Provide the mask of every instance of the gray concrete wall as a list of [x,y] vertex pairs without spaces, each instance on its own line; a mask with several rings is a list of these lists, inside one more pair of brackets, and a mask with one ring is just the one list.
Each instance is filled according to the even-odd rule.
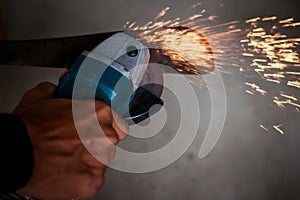
[[[201,122],[197,137],[186,153],[173,164],[159,171],[143,174],[131,174],[109,169],[106,175],[106,184],[94,199],[108,199],[112,200],[139,199],[152,200],[156,199],[189,200],[253,200],[300,199],[300,154],[299,150],[300,140],[299,122],[300,115],[290,109],[283,111],[270,103],[271,98],[251,97],[238,87],[244,84],[245,78],[234,70],[231,75],[222,76],[228,90],[227,97],[227,115],[225,125],[220,139],[211,153],[205,159],[199,160],[197,154],[209,121],[209,102],[208,93],[206,89],[197,90],[197,94],[200,100],[201,116]],[[170,19],[179,16],[190,16],[187,8],[199,1],[194,0],[188,1],[175,0],[171,1],[121,0],[106,1],[102,0],[26,0],[0,0],[1,9],[8,39],[27,39],[66,36],[109,31],[122,29],[123,24],[128,20],[142,23],[153,19],[158,12],[166,6],[171,6]],[[282,18],[294,17],[300,21],[299,8],[299,1],[293,0],[270,0],[262,1],[230,0],[224,1],[224,7],[217,6],[223,2],[216,0],[202,2],[208,12],[219,15],[220,20],[244,20],[250,17],[276,15]],[[56,83],[61,70],[59,69],[1,66],[0,70],[1,112],[11,112],[23,93],[40,81],[48,80]],[[141,151],[161,146],[169,142],[174,130],[171,124],[163,134],[151,141],[146,141],[129,138],[121,145]],[[257,126],[263,122],[270,125],[283,122],[286,135],[281,135],[275,132],[267,133]],[[265,85],[269,91],[275,93],[281,90],[287,90],[299,94],[299,90],[292,90],[287,87],[272,87]],[[185,107],[189,108],[192,106],[186,103]],[[297,33],[292,33],[300,35],[299,28]]]

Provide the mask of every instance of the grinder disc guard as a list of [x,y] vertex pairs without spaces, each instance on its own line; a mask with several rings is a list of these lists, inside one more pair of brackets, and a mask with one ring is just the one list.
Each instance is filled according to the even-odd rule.
[[133,123],[138,123],[148,118],[152,115],[160,110],[164,103],[160,98],[163,91],[163,75],[161,70],[159,66],[155,64],[150,63],[148,66],[147,71],[143,80],[142,84],[134,93],[130,102],[129,106],[129,110],[124,117],[127,121],[132,120]]

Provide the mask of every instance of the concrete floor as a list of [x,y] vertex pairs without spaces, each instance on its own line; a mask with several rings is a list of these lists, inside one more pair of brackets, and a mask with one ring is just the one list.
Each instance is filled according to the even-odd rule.
[[[300,114],[289,109],[283,111],[274,106],[268,98],[250,96],[238,88],[244,84],[245,78],[233,70],[232,74],[223,76],[224,82],[227,89],[227,114],[224,128],[220,140],[210,154],[202,160],[198,159],[197,155],[209,122],[209,100],[207,90],[203,89],[197,90],[201,112],[201,120],[198,134],[192,145],[183,156],[171,165],[163,169],[151,173],[139,174],[126,173],[111,169],[107,170],[105,187],[93,199],[107,199],[114,200],[137,199],[152,200],[156,199],[189,200],[270,200],[284,199],[293,200],[300,199],[300,154],[299,150],[300,140],[299,122]],[[117,30],[121,30],[124,23],[128,20],[142,23],[153,19],[160,10],[167,6],[171,6],[170,18],[181,16],[191,16],[187,8],[199,1],[194,0],[188,1],[175,0],[171,1],[114,0],[110,1],[98,0],[67,0],[63,1],[53,0],[12,0],[8,1],[0,0],[1,9],[8,39],[27,39],[76,35]],[[276,15],[280,18],[295,17],[299,22],[299,1],[293,0],[267,0],[263,1],[229,0],[225,1],[212,0],[203,2],[203,6],[210,13],[218,15],[221,21],[238,20],[243,21],[251,17]],[[40,81],[48,80],[56,83],[61,70],[57,69],[8,66],[1,66],[0,70],[1,112],[10,112],[14,107],[24,92]],[[125,148],[134,149],[141,152],[161,146],[169,142],[172,136],[173,126],[166,127],[165,134],[161,134],[152,140],[146,140],[129,138],[121,144]],[[285,135],[281,135],[274,131],[267,133],[257,126],[262,122],[268,125],[284,123]],[[284,86],[273,87],[269,85],[263,85],[271,94],[283,90],[287,90],[300,96],[299,90],[295,90]],[[300,35],[299,28],[293,34]],[[217,5],[224,3],[222,9]],[[191,108],[187,103],[184,107]],[[188,121],[193,119],[182,119]]]

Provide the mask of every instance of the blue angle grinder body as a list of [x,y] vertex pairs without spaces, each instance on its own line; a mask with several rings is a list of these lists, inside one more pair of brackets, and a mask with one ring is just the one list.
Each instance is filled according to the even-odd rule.
[[86,51],[81,54],[70,69],[63,74],[59,81],[56,93],[57,97],[77,99],[97,99],[102,101],[109,105],[116,111],[130,124],[138,123],[148,118],[152,114],[156,112],[163,106],[163,102],[160,98],[163,88],[162,83],[151,82],[151,78],[162,80],[162,72],[158,69],[148,66],[150,56],[149,49],[144,45],[135,39],[124,33],[117,33],[112,36],[98,45],[90,52]]

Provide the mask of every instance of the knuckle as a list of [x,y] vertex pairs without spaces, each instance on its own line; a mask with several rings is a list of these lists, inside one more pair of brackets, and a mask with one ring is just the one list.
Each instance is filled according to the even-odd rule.
[[53,84],[49,82],[43,81],[45,82],[40,82],[34,89],[41,91],[48,94],[53,94],[55,91],[56,90],[56,86]]
[[123,120],[117,120],[119,121],[114,121],[113,125],[112,125],[118,136],[120,140],[125,139],[123,138],[127,137],[129,131],[129,127],[127,123]]
[[99,192],[99,190],[103,187],[105,179],[104,174],[100,174],[102,175],[98,175],[96,179],[98,181],[94,181],[92,194],[91,194],[92,196],[96,195],[97,192]]
[[115,158],[116,150],[115,145],[109,145],[109,146],[105,148],[105,150],[102,154],[98,155],[98,158],[101,163],[105,166],[106,166]]
[[37,84],[34,88],[35,89],[42,87],[44,87],[44,85],[48,85],[48,82],[41,82]]
[[84,156],[87,158],[82,160],[86,161],[90,161],[86,163],[94,163],[94,166],[102,166],[101,163],[104,165],[106,165],[108,164],[114,159],[116,151],[116,147],[115,144],[113,144],[111,140],[106,138],[107,139],[102,138],[101,140],[94,141],[92,145],[87,147],[90,151],[88,152],[92,153]]
[[106,135],[106,136],[110,141],[111,143],[116,144],[120,141],[119,140],[118,136],[114,131],[114,133]]
[[114,116],[113,112],[114,112],[108,105],[102,102],[97,102],[95,105],[95,109],[100,122],[107,124],[112,124]]
[[92,176],[86,176],[86,181],[82,181],[80,185],[77,189],[74,195],[76,198],[81,199],[92,197],[96,195],[103,186],[105,178],[104,179],[104,174],[101,174],[96,176],[90,177]]
[[97,110],[101,110],[102,112],[111,110],[111,108],[105,103],[101,101],[97,100],[95,102],[95,107]]
[[29,90],[23,95],[23,98],[26,98],[31,96],[35,94],[36,93],[36,89],[34,88],[33,88]]

